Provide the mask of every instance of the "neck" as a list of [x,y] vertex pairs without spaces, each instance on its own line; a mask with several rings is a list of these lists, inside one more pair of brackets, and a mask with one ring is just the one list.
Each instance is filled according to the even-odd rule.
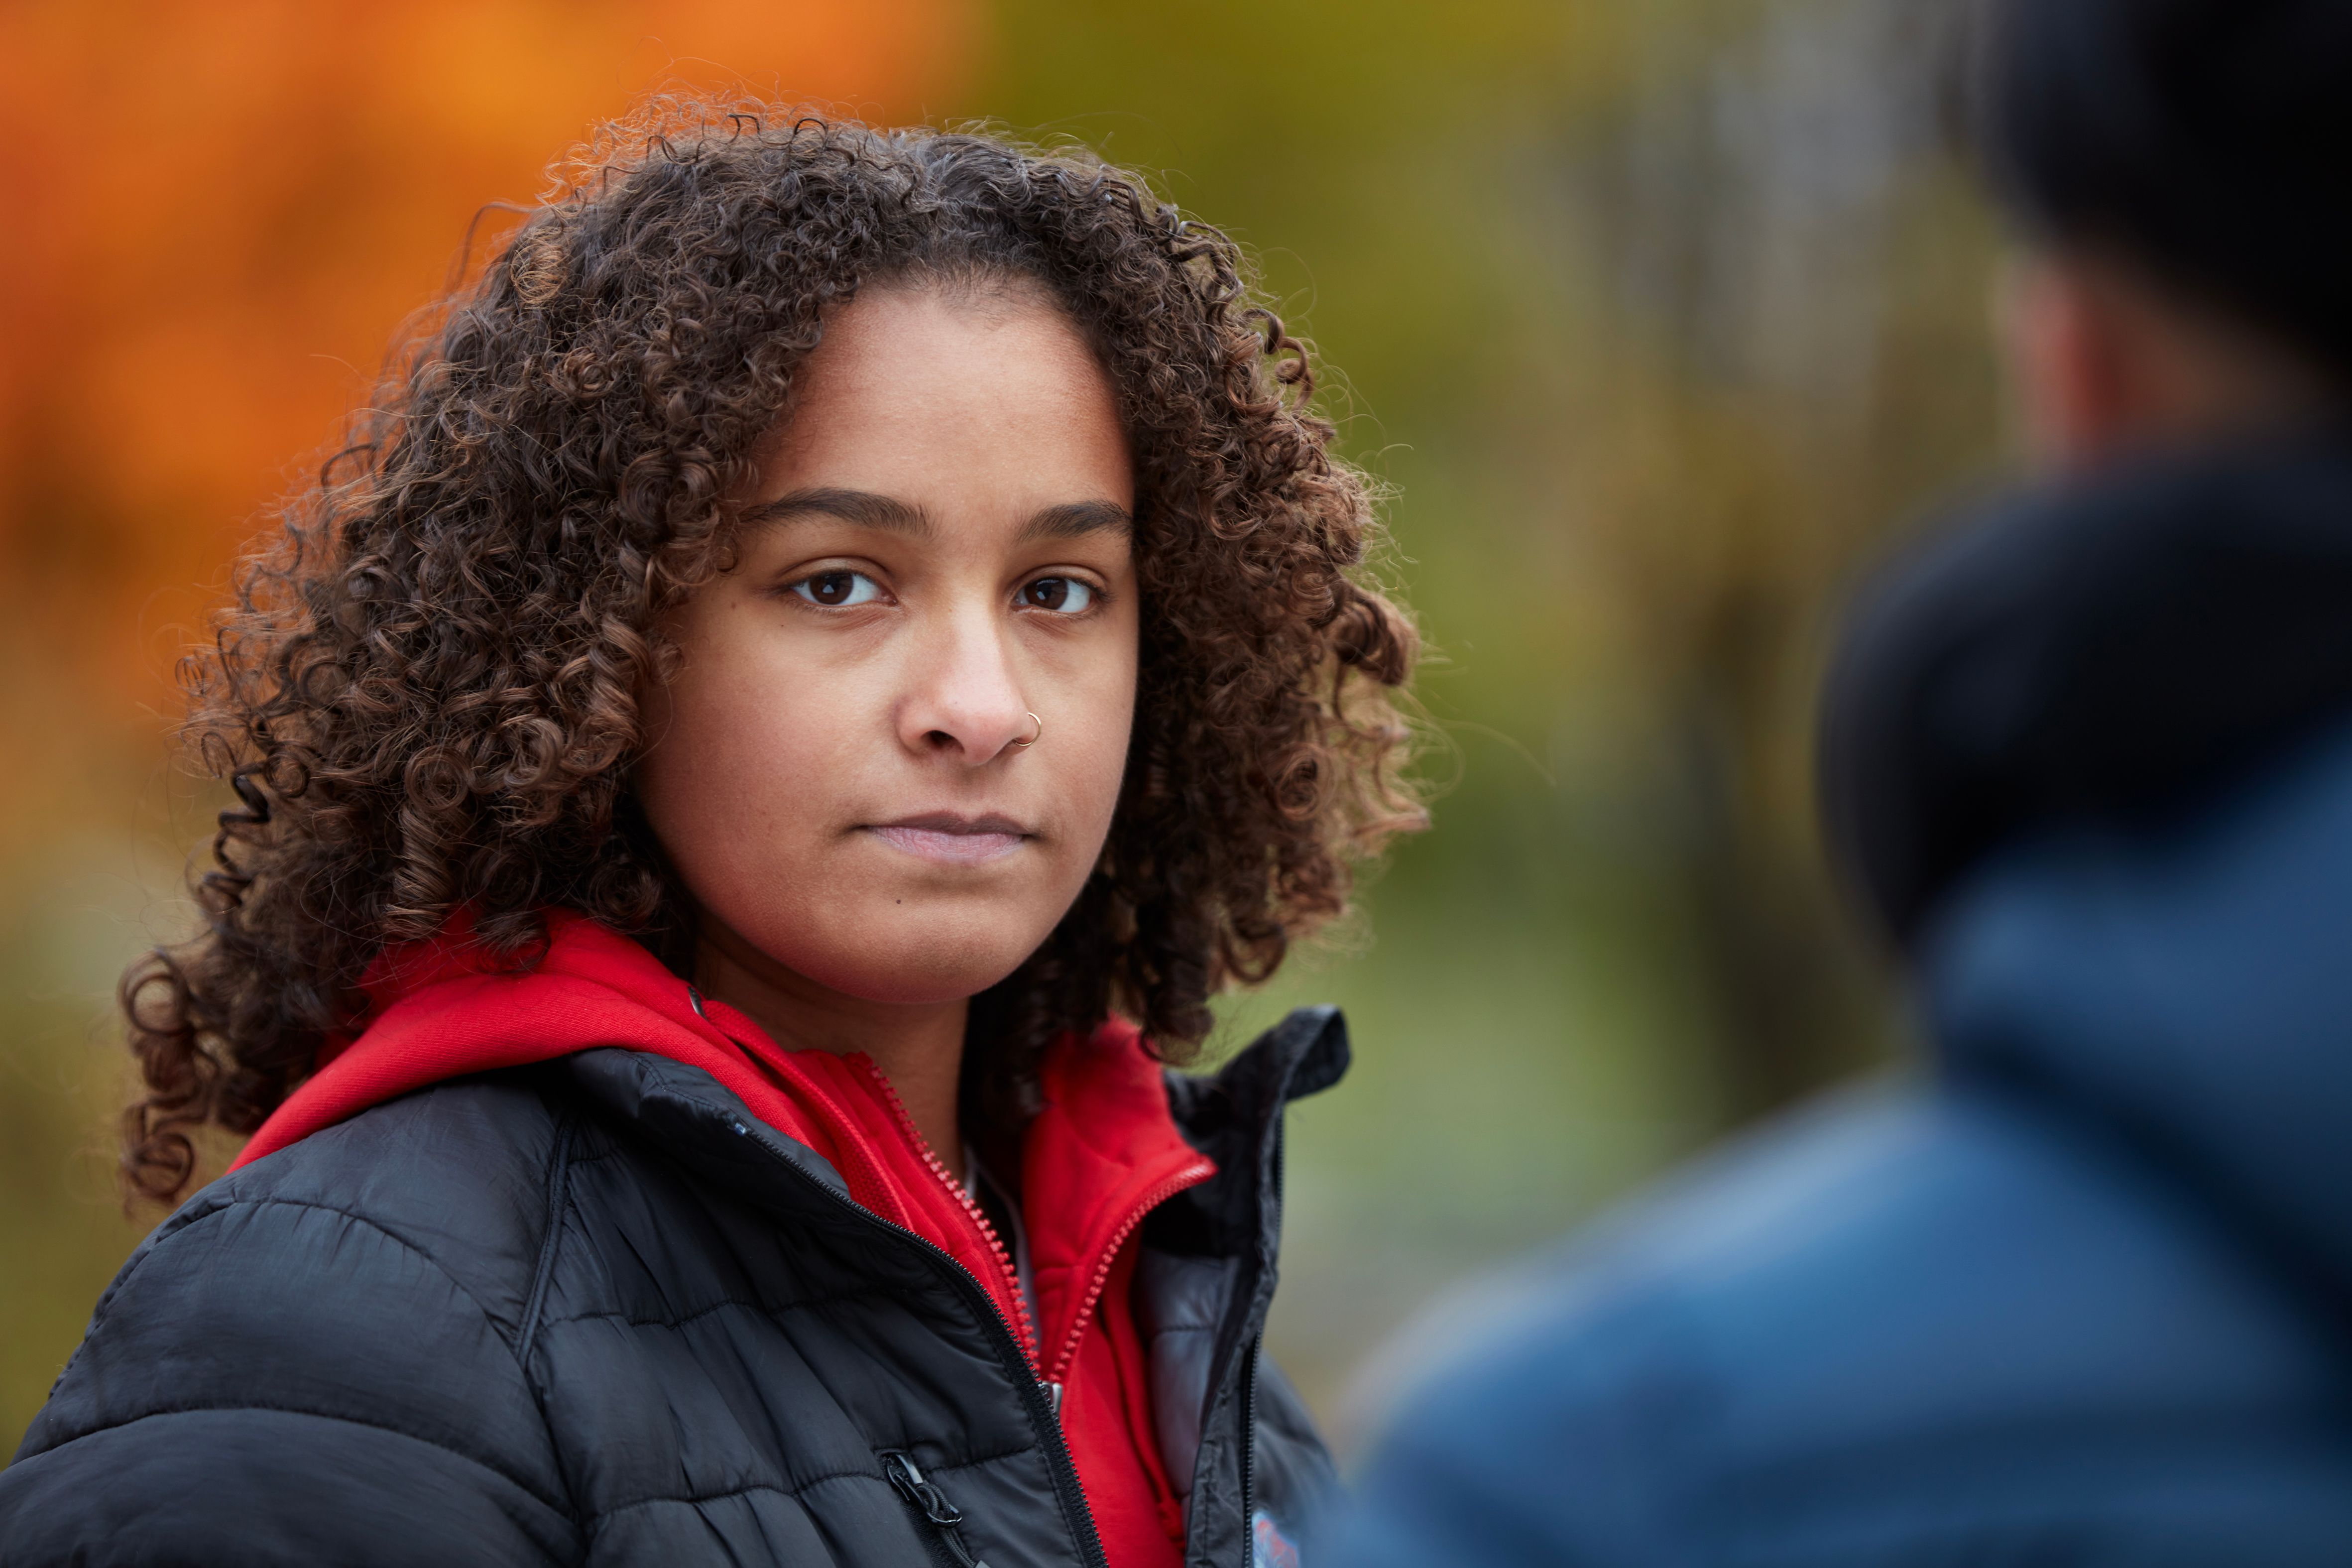
[[2073,473],[2098,469],[2121,458],[2151,451],[2192,449],[2314,424],[2336,416],[2342,397],[2334,374],[2288,339],[2248,324],[2161,279],[2128,258],[2077,250],[2046,260],[2012,279],[2012,331],[2039,449],[2048,466]]
[[912,1005],[875,1002],[837,992],[774,962],[734,931],[704,914],[694,959],[694,983],[699,991],[744,1013],[786,1050],[817,1049],[838,1055],[863,1053],[872,1059],[897,1093],[919,1132],[952,1173],[963,1175],[966,1157],[960,1129],[959,1091],[968,1001]]

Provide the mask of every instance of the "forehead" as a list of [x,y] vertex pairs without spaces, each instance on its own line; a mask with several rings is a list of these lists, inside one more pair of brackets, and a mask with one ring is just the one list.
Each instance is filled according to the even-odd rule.
[[1031,516],[1052,508],[1105,502],[1123,514],[1134,510],[1132,458],[1111,382],[1080,330],[1039,290],[986,292],[895,286],[864,293],[828,320],[824,337],[805,362],[788,410],[763,450],[755,510],[806,491],[857,492],[893,499],[903,510],[943,524],[979,510]]
[[1076,417],[1085,426],[1118,423],[1117,391],[1080,327],[1036,285],[891,285],[866,290],[826,319],[822,338],[801,368],[791,405],[776,434],[780,448],[838,435],[842,425],[946,413],[967,417],[985,413],[1008,429]]

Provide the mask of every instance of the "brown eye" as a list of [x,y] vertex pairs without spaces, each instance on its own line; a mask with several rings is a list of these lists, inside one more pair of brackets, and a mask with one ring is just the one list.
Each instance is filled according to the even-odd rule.
[[1073,614],[1081,612],[1089,606],[1093,599],[1094,590],[1085,584],[1070,579],[1056,577],[1046,577],[1033,581],[1022,589],[1021,601],[1024,606],[1057,613]]
[[865,574],[845,570],[832,570],[818,573],[790,585],[793,592],[808,602],[826,607],[848,607],[874,602],[882,597],[877,584]]

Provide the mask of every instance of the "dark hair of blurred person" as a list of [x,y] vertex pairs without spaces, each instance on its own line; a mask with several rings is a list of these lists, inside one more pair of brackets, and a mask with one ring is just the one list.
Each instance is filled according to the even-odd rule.
[[2032,423],[2061,459],[2097,458],[2117,443],[2143,443],[2271,424],[2352,390],[2352,206],[2339,195],[2352,145],[2352,96],[2344,92],[2344,59],[2352,55],[2352,7],[2261,0],[2229,7],[2188,0],[2076,0],[2062,5],[1987,6],[1970,40],[1980,67],[1961,79],[1958,108],[1982,168],[2032,247],[2015,285],[2021,344],[2034,361],[2027,385],[2042,395]]
[[124,991],[146,1092],[129,1118],[127,1171],[152,1196],[184,1191],[198,1131],[251,1134],[229,1173],[184,1203],[125,1266],[0,1484],[0,1563],[1054,1563],[1166,1568],[1279,1549],[1333,1472],[1303,1408],[1256,1350],[1275,1282],[1282,1106],[1338,1079],[1348,1051],[1336,1013],[1302,1009],[1209,1079],[1175,1075],[1221,986],[1269,975],[1293,941],[1343,908],[1350,861],[1420,819],[1391,693],[1412,667],[1413,628],[1360,570],[1376,525],[1362,480],[1331,455],[1305,350],[1255,299],[1238,248],[1095,158],[973,134],[876,131],[762,108],[654,102],[589,145],[394,370],[354,440],[246,567],[216,641],[193,661],[191,750],[237,791],[196,894],[206,929],[134,970]]
[[1934,1072],[1849,1092],[1765,1131],[1489,1293],[1436,1337],[1476,1344],[1426,1384],[1363,1476],[1364,1505],[1321,1553],[1335,1564],[2021,1563],[2305,1565],[2352,1562],[2352,7],[2338,0],[2011,0],[1978,10],[1964,81],[1971,142],[2019,239],[1999,310],[2039,481],[1939,531],[1881,574],[1856,607],[1824,697],[1821,785],[1831,847],[1910,971]]

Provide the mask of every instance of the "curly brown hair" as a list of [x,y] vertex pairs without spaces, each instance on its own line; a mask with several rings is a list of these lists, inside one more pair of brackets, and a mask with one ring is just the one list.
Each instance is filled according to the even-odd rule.
[[199,1128],[250,1133],[312,1069],[321,1043],[363,1021],[356,981],[383,946],[430,937],[470,906],[478,940],[527,964],[551,907],[571,908],[641,937],[675,964],[693,913],[632,800],[630,772],[646,742],[637,694],[669,668],[660,616],[730,562],[730,539],[755,461],[831,311],[877,281],[1016,277],[1042,286],[1093,342],[1115,384],[1138,467],[1135,545],[1144,611],[1137,714],[1124,789],[1102,862],[1047,942],[973,1008],[966,1089],[986,1116],[1021,1115],[1041,1050],[1056,1033],[1125,1013],[1170,1060],[1183,1060],[1209,1029],[1211,995],[1271,975],[1293,941],[1345,907],[1350,861],[1424,818],[1405,768],[1411,737],[1391,698],[1415,662],[1412,626],[1363,575],[1376,525],[1362,479],[1329,454],[1333,427],[1312,414],[1309,352],[1259,302],[1237,246],[1154,197],[1141,180],[1076,150],[1040,151],[985,134],[905,131],[656,100],[560,163],[555,187],[411,344],[316,486],[287,503],[272,543],[243,563],[214,639],[184,663],[192,753],[236,792],[195,888],[206,929],[134,964],[121,990],[145,1093],[126,1113],[124,1169],[133,1192],[169,1202],[189,1184]]

